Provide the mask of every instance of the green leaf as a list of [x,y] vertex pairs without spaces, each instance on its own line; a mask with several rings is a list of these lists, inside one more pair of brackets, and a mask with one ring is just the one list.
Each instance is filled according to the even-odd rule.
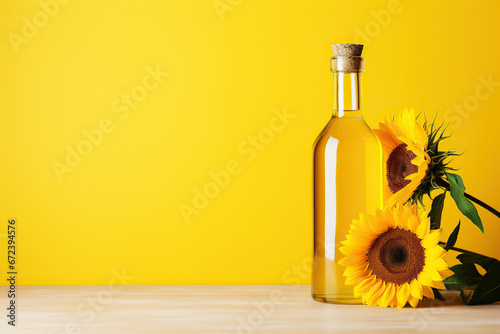
[[442,210],[443,212],[444,203],[446,192],[444,192],[433,199],[431,210],[429,213],[428,217],[430,217],[430,228],[433,229],[439,229],[441,224]]
[[442,301],[446,301],[446,300],[441,294],[438,289],[434,288],[432,288],[432,290],[434,294],[434,298],[437,299],[441,300]]
[[455,273],[453,275],[443,280],[443,282],[448,290],[459,290],[476,285],[481,280],[482,276],[477,270],[474,264],[459,264],[449,268]]
[[467,305],[474,305],[496,303],[494,302],[500,301],[500,262],[496,262],[498,263],[493,264],[483,277],[472,294],[468,296],[467,301]]
[[445,172],[448,181],[450,185],[450,193],[456,204],[459,210],[467,217],[484,233],[484,229],[481,220],[475,207],[470,200],[467,199],[464,194],[465,188],[462,179],[459,175]]
[[445,247],[443,248],[447,251],[452,247],[454,246],[457,240],[458,235],[460,228],[460,219],[458,224],[452,232],[449,237]]
[[461,291],[460,295],[462,300],[464,304],[468,304],[469,299],[470,301],[470,297],[471,297],[475,287],[474,288],[470,288],[461,290]]
[[486,271],[490,269],[492,265],[500,261],[497,260],[497,259],[489,257],[479,254],[472,254],[465,253],[458,255],[456,258],[463,264],[477,264],[479,265],[486,270]]

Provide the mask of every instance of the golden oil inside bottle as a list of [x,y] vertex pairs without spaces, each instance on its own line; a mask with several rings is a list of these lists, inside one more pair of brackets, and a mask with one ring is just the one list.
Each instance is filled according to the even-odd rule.
[[382,207],[383,202],[382,187],[383,165],[381,144],[364,120],[361,108],[361,75],[364,60],[358,55],[350,55],[353,59],[342,59],[345,55],[337,56],[332,58],[334,77],[334,115],[316,140],[313,155],[314,177],[314,254],[312,284],[312,296],[317,301],[333,303],[361,303],[360,299],[354,297],[353,287],[345,284],[344,267],[337,263],[344,256],[339,250],[341,243],[345,239],[353,219],[358,219],[360,213],[374,214],[376,209]]

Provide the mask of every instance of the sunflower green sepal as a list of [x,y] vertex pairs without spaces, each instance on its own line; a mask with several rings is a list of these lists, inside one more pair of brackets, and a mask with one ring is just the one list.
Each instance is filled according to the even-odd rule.
[[449,123],[443,129],[444,123],[442,123],[438,126],[436,126],[436,116],[430,123],[426,117],[423,126],[424,130],[428,136],[428,146],[426,151],[430,158],[430,161],[427,172],[419,185],[410,198],[410,202],[413,204],[417,203],[424,207],[423,200],[425,194],[431,198],[431,192],[438,189],[446,190],[447,180],[445,176],[447,172],[458,170],[448,166],[453,159],[449,157],[459,156],[461,155],[460,150],[452,149],[445,151],[439,151],[439,145],[442,141],[451,137],[452,133],[445,135]]

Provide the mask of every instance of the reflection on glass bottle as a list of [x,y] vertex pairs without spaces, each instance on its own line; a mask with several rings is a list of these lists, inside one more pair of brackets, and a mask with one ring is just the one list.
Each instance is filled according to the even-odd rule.
[[315,142],[313,151],[314,185],[314,255],[312,285],[312,296],[316,301],[335,303],[358,303],[362,301],[354,297],[352,286],[346,285],[343,274],[345,267],[339,265],[338,260],[343,257],[339,250],[341,243],[345,238],[352,220],[358,218],[360,213],[374,213],[377,208],[381,208],[383,203],[382,186],[382,150],[380,142],[364,120],[361,105],[361,74],[363,70],[362,45],[352,44],[338,44],[333,46],[334,55],[331,59],[331,69],[334,74],[334,114]]

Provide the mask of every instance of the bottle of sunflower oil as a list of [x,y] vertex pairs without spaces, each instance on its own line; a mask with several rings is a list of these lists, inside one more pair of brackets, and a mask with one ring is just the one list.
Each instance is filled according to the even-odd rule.
[[331,303],[345,303],[354,304],[361,303],[361,299],[355,298],[352,286],[345,283],[344,267],[337,263],[344,256],[339,250],[348,233],[349,227],[353,219],[359,219],[359,213],[374,214],[377,208],[383,208],[383,190],[382,186],[383,172],[382,148],[378,139],[366,123],[363,117],[361,101],[361,77],[364,67],[364,59],[360,56],[364,45],[354,44],[337,44],[332,46],[335,55],[331,59],[331,70],[334,74],[333,94],[334,98],[334,114],[315,142],[313,150],[314,190],[314,252],[312,282],[312,297],[317,301]]

